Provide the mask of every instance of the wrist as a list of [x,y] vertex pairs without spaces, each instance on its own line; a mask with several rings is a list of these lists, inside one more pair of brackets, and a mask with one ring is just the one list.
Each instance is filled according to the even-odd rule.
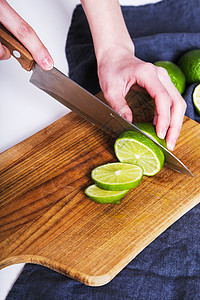
[[128,58],[133,59],[134,55],[134,45],[133,43],[122,45],[124,44],[115,43],[111,44],[111,43],[108,45],[100,47],[97,49],[95,49],[97,62],[98,67],[102,65],[108,64],[109,66],[110,61],[115,62],[115,60],[117,65],[118,61],[128,60],[126,59]]
[[122,51],[129,51],[134,56],[134,46],[127,29],[118,0],[81,0],[83,7],[87,17],[91,32],[93,40],[96,57],[97,61],[101,61],[103,56],[111,51],[115,51],[118,49],[125,49]]

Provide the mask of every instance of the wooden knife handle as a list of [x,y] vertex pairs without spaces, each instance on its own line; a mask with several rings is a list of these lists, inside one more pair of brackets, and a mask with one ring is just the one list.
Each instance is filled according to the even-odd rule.
[[29,51],[4,27],[0,22],[0,42],[9,49],[10,52],[13,57],[18,60],[21,65],[25,70],[29,71],[33,69],[35,63],[33,58]]

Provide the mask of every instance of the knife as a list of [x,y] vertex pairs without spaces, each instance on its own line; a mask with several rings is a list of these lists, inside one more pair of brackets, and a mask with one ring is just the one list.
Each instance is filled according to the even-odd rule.
[[12,56],[16,58],[24,69],[28,71],[33,71],[29,81],[42,90],[73,111],[74,111],[80,115],[88,121],[113,137],[117,137],[121,133],[128,130],[138,132],[146,136],[154,142],[164,153],[166,166],[174,170],[182,173],[191,177],[195,177],[184,164],[167,149],[156,141],[150,136],[141,130],[135,125],[131,123],[121,116],[110,107],[87,91],[58,70],[54,67],[52,70],[48,71],[43,70],[34,60],[31,54],[1,23],[0,26],[0,42],[10,50]]

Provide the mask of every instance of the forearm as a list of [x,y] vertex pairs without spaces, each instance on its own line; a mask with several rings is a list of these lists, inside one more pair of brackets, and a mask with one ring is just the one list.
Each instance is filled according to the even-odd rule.
[[134,54],[134,46],[132,42],[126,27],[121,10],[118,0],[81,0],[81,2],[88,20],[91,31],[92,34],[97,61],[101,60],[101,56],[111,49],[115,50],[119,47],[124,47],[125,50],[130,51]]

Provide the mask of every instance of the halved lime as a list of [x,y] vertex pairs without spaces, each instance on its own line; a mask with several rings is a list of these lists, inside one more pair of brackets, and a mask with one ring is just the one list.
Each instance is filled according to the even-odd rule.
[[115,191],[105,190],[100,188],[94,184],[89,186],[85,189],[85,193],[89,198],[98,203],[104,204],[113,203],[120,203],[120,199],[130,190],[119,191]]
[[144,175],[151,176],[155,175],[160,171],[164,164],[164,154],[156,144],[152,141],[143,135],[132,131],[126,131],[120,135],[115,142],[114,149],[115,149],[115,153],[119,161],[126,163],[134,164],[140,166],[144,170]]
[[122,191],[130,189],[135,187],[141,182],[143,175],[143,171],[141,167],[132,164],[124,163],[116,162],[118,163],[109,163],[98,167],[93,170],[91,174],[92,179],[93,179],[97,186],[103,189],[107,190],[118,191]]
[[165,139],[161,139],[157,136],[156,131],[156,126],[151,123],[138,123],[136,124],[139,129],[141,129],[141,130],[149,135],[160,144],[166,148],[167,148],[166,141]]
[[193,102],[197,112],[198,112],[199,116],[200,114],[200,84],[198,84],[195,88],[193,94]]

